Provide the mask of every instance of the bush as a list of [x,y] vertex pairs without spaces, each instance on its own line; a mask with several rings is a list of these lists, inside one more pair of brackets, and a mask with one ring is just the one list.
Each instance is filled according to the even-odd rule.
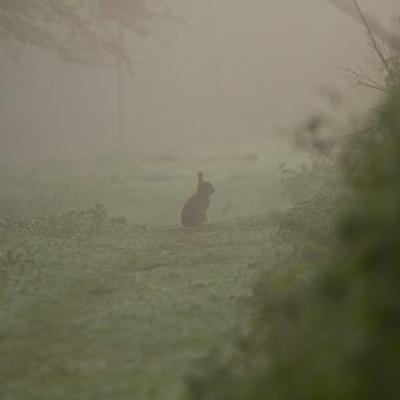
[[[311,207],[302,207],[301,212],[295,209],[289,212],[296,224],[285,228],[287,232],[304,231],[300,226],[309,224],[308,231],[312,233],[306,236],[325,249],[326,256],[313,261],[305,258],[291,264],[276,264],[265,276],[255,292],[258,309],[252,332],[239,340],[228,355],[214,356],[187,380],[191,399],[202,400],[268,399],[272,400],[299,399],[327,400],[348,399],[396,399],[400,397],[400,390],[397,383],[400,366],[400,166],[400,89],[396,88],[390,95],[385,104],[379,111],[375,127],[353,137],[351,151],[346,153],[344,169],[352,194],[336,226],[335,243],[327,247],[330,235],[323,235],[320,219],[324,213],[325,201],[314,201]],[[333,209],[342,209],[338,201],[341,196],[331,201]],[[298,235],[287,236],[289,241],[297,240]]]

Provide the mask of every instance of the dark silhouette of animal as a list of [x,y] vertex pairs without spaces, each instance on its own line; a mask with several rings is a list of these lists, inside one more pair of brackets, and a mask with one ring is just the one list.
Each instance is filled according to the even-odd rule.
[[193,196],[188,199],[183,208],[181,214],[181,221],[183,226],[186,227],[194,228],[203,226],[207,219],[207,210],[210,204],[210,195],[215,192],[214,186],[210,183],[204,181],[202,172],[198,172],[198,185],[197,192]]

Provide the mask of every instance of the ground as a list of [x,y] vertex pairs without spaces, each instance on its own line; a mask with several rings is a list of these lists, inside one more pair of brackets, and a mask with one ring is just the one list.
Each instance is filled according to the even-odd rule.
[[[107,170],[81,173],[63,163],[46,170],[16,167],[3,170],[1,203],[4,210],[0,233],[0,399],[59,399],[148,399],[177,400],[184,394],[184,379],[196,363],[209,353],[226,345],[238,330],[246,329],[249,311],[248,302],[254,281],[259,273],[258,263],[263,262],[270,231],[264,215],[265,209],[279,206],[278,172],[279,157],[265,161],[251,157],[207,161],[207,171],[217,190],[210,212],[210,224],[202,230],[185,230],[177,224],[180,206],[195,185],[195,173],[202,164],[167,160],[146,162],[119,161],[125,166],[104,167],[107,160],[99,163]],[[49,209],[37,217],[41,205]],[[84,209],[91,204],[87,211],[66,211],[74,208]],[[104,208],[93,206],[94,202],[105,204]],[[113,219],[109,213],[123,217]],[[116,177],[114,171],[125,171]]]

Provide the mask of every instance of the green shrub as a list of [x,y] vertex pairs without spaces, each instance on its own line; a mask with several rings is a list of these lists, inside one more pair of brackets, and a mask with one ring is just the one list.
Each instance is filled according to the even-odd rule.
[[[296,262],[285,264],[276,263],[265,275],[255,292],[258,311],[252,332],[237,343],[229,354],[212,357],[187,380],[191,399],[202,400],[268,399],[272,400],[299,399],[327,400],[348,399],[400,399],[398,376],[400,368],[400,95],[400,89],[394,89],[379,112],[374,128],[352,137],[351,151],[346,152],[345,172],[352,194],[336,225],[335,239],[331,246],[327,246],[330,236],[323,233],[320,219],[324,213],[325,201],[313,201],[311,207],[291,210],[295,224],[284,229],[293,234],[286,237],[291,242],[297,240],[299,232],[313,232],[306,237],[325,249],[325,255],[315,260],[298,258]],[[332,208],[342,210],[340,196],[332,200]]]

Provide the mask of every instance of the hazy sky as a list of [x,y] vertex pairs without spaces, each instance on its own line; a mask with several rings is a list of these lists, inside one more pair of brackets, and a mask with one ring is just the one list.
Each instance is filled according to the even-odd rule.
[[[356,23],[322,0],[177,0],[176,12],[184,18],[186,25],[160,28],[153,37],[142,39],[127,37],[138,65],[134,68],[135,76],[126,75],[124,84],[126,145],[141,152],[187,151],[191,153],[208,149],[230,150],[234,146],[255,147],[278,132],[280,127],[293,125],[314,109],[323,105],[323,99],[316,94],[320,85],[330,85],[347,96],[345,74],[339,67],[350,67],[361,64],[373,69],[373,58],[367,47],[364,33]],[[114,68],[98,69],[64,64],[55,57],[40,50],[28,48],[20,52],[20,67],[7,58],[4,52],[0,53],[2,78],[0,82],[1,156],[41,155],[52,156],[61,153],[80,154],[110,147],[116,143],[116,72]],[[400,6],[398,0],[361,0],[363,8],[387,23],[394,24],[395,17],[400,15]]]

